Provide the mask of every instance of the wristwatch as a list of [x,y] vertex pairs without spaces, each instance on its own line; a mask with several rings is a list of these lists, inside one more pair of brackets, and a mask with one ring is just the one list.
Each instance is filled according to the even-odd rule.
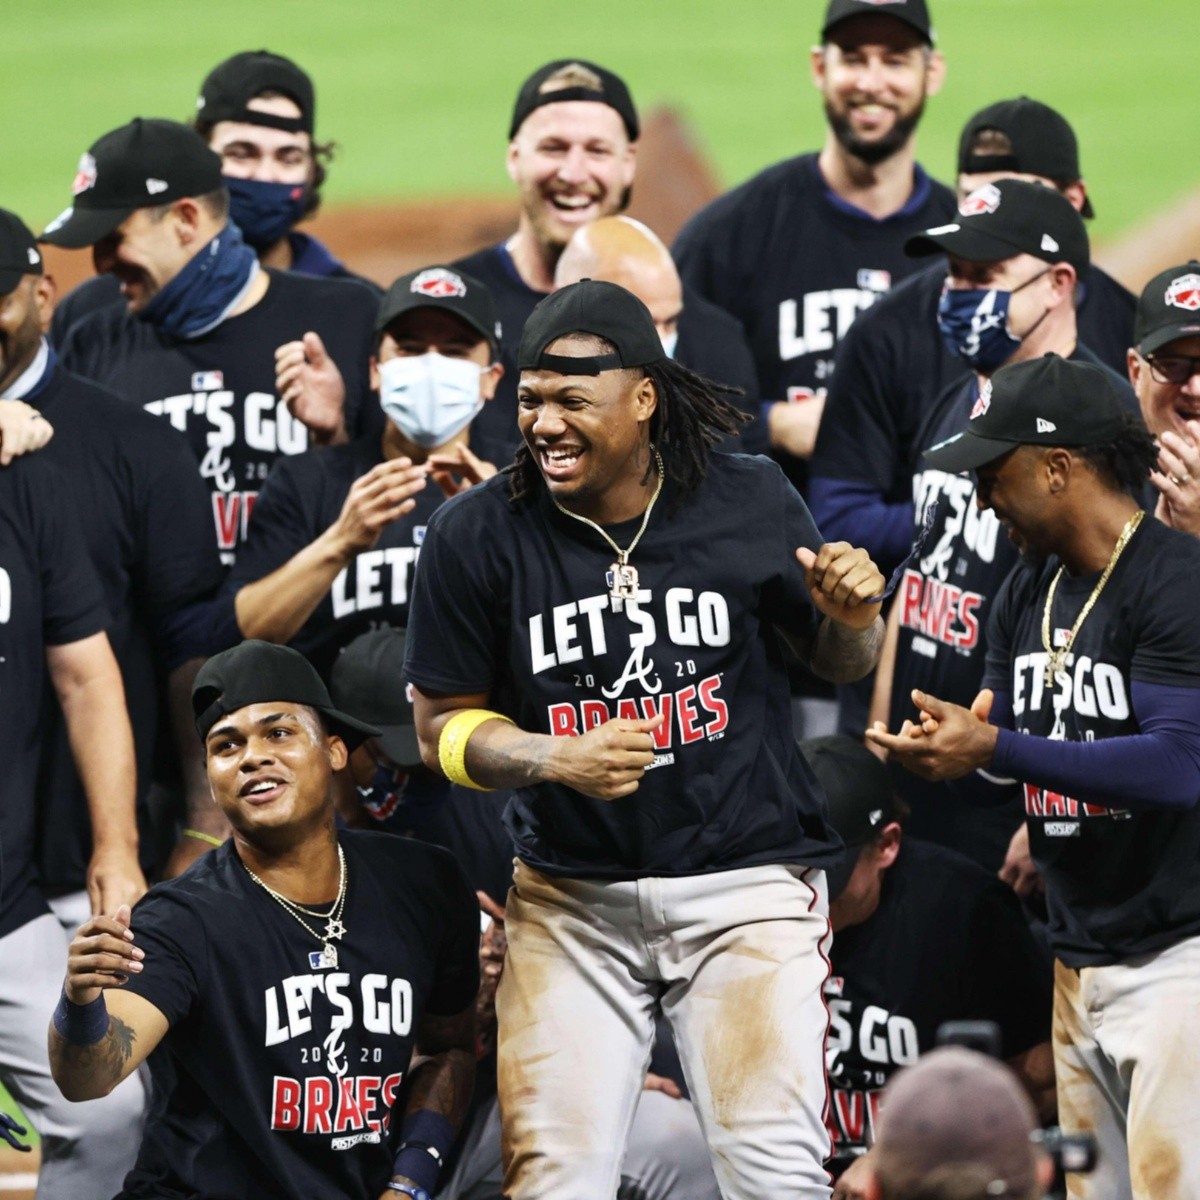
[[414,1184],[400,1183],[390,1180],[387,1186],[388,1190],[407,1195],[414,1200],[432,1200],[431,1194],[423,1188]]

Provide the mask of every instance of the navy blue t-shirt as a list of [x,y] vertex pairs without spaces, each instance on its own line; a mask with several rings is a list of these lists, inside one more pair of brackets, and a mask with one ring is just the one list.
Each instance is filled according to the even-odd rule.
[[254,501],[274,462],[281,456],[298,454],[309,446],[309,433],[276,394],[274,354],[278,346],[316,331],[347,382],[345,422],[351,437],[382,429],[383,416],[377,404],[366,404],[377,300],[368,288],[351,281],[316,278],[269,270],[269,288],[258,303],[197,339],[175,339],[121,308],[103,307],[76,322],[67,332],[61,353],[65,366],[165,420],[185,434],[211,494],[213,530],[217,547],[227,564],[244,538]]
[[42,696],[47,688],[45,648],[70,644],[104,631],[108,621],[100,584],[91,562],[72,505],[63,501],[70,487],[58,469],[39,455],[22,457],[0,472],[0,764],[0,842],[3,852],[3,891],[0,895],[0,937],[49,910],[34,883],[33,863],[37,774],[45,729],[42,714]]
[[[1067,742],[1096,741],[1140,733],[1132,702],[1133,683],[1193,689],[1200,685],[1200,624],[1196,623],[1195,582],[1200,576],[1200,542],[1147,517],[1133,535],[1066,655],[1064,675],[1051,690],[1043,684],[1047,657],[1041,637],[1047,591],[1061,563],[1054,557],[1037,570],[1013,575],[995,601],[988,631],[987,668],[983,684],[1011,694],[1013,726],[1018,732]],[[1057,956],[1070,967],[1110,964],[1158,950],[1200,933],[1200,805],[1185,812],[1115,809],[1040,787],[1034,779],[1021,781],[1032,856],[1046,879],[1050,942]],[[1053,644],[1060,647],[1099,580],[1099,574],[1075,577],[1062,574],[1050,616]]]
[[[825,823],[823,794],[797,750],[792,733],[788,684],[774,625],[808,638],[819,624],[794,550],[822,544],[806,507],[777,466],[762,458],[714,453],[702,486],[671,515],[673,488],[669,480],[630,561],[640,573],[640,597],[613,612],[605,578],[614,553],[597,532],[554,508],[543,485],[520,504],[510,501],[510,478],[503,474],[445,504],[429,522],[410,608],[406,676],[425,692],[447,695],[490,693],[490,704],[530,732],[575,736],[613,717],[666,716],[655,736],[656,758],[635,794],[612,802],[593,799],[554,783],[516,791],[505,815],[520,858],[553,874],[617,878],[694,873],[777,862],[824,866],[837,858],[839,841]],[[629,544],[641,517],[607,529],[619,545]]]
[[149,1060],[156,1083],[169,1089],[147,1125],[136,1166],[127,1178],[121,1200],[175,1196],[220,1197],[224,1200],[333,1196],[377,1200],[391,1176],[399,1125],[398,1102],[423,1014],[455,1015],[472,1004],[478,988],[478,906],[455,861],[441,849],[382,833],[340,832],[347,865],[347,891],[336,967],[316,964],[322,945],[250,878],[230,842],[204,857],[182,876],[152,889],[134,909],[131,924],[146,967],[124,986],[162,1011],[171,1027]]

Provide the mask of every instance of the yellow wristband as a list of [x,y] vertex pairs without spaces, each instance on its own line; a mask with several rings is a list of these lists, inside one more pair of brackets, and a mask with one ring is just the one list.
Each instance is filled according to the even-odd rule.
[[199,841],[206,843],[214,847],[219,847],[223,845],[224,841],[212,835],[190,828],[185,828],[181,831],[183,836],[192,838]]
[[511,719],[498,712],[482,709],[469,709],[457,713],[446,722],[439,737],[439,763],[443,773],[449,781],[477,790],[492,790],[472,780],[467,771],[465,757],[468,742],[478,727],[489,720],[498,719],[512,724]]

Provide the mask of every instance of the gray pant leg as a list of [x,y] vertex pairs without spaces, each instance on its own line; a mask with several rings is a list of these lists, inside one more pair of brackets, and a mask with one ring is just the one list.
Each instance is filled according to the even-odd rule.
[[38,1200],[101,1200],[117,1193],[134,1162],[141,1137],[145,1105],[144,1089],[136,1076],[129,1078],[104,1099],[75,1104],[65,1101],[50,1075],[47,1048],[47,1027],[59,998],[65,970],[68,940],[55,916],[43,915],[0,940],[0,1076],[42,1137],[42,1163],[37,1194]]

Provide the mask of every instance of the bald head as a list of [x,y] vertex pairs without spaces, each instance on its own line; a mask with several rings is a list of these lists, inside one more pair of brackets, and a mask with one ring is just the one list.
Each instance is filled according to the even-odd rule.
[[613,216],[599,219],[577,230],[560,257],[555,274],[555,285],[560,288],[587,278],[615,283],[629,290],[646,304],[664,341],[673,336],[683,303],[681,282],[669,251],[659,238],[644,224],[625,216]]

